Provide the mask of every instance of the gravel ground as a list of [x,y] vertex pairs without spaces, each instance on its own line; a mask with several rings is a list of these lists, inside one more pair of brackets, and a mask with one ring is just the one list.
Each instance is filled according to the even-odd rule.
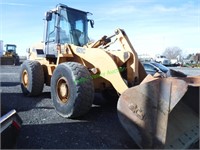
[[[66,119],[59,116],[54,109],[52,102],[50,98],[50,87],[45,87],[42,95],[38,97],[26,97],[22,94],[19,82],[19,74],[20,66],[1,66],[0,74],[1,82],[1,106],[3,110],[8,111],[12,109],[16,109],[19,115],[22,119],[23,123],[20,134],[17,141],[16,148],[19,149],[41,149],[39,148],[52,149],[129,149],[138,148],[127,133],[123,128],[119,122],[117,115],[116,104],[106,105],[93,105],[89,113],[82,117],[77,119]],[[95,101],[105,101],[99,94],[95,94]]]

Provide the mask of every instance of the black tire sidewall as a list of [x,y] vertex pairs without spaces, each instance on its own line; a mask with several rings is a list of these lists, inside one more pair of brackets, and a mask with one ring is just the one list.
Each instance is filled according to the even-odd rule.
[[[77,90],[76,86],[75,79],[73,76],[71,69],[66,65],[64,64],[60,64],[62,65],[58,65],[58,66],[54,71],[53,76],[52,74],[51,85],[51,98],[52,96],[54,106],[58,113],[62,116],[67,117],[72,115],[74,107],[77,95]],[[57,83],[57,81],[62,77],[63,77],[67,80],[68,84],[68,86],[70,94],[67,102],[65,103],[63,103],[59,100],[56,89]],[[66,115],[67,114],[69,115]]]
[[[32,78],[33,78],[31,69],[28,65],[28,61],[26,61],[22,64],[21,68],[20,75],[21,88],[24,95],[29,96],[32,90],[32,86],[30,85],[34,84],[31,82],[33,81]],[[23,76],[22,78],[23,72],[26,70],[28,74],[28,79],[29,79],[28,83],[29,81],[28,87],[24,87],[23,82],[22,84]]]
[[[25,96],[37,96],[41,94],[43,90],[44,84],[44,74],[42,65],[37,61],[30,60],[26,60],[22,65],[21,67],[20,76],[21,87],[22,91]],[[28,75],[28,85],[26,88],[23,84],[23,72],[25,71],[25,69]]]

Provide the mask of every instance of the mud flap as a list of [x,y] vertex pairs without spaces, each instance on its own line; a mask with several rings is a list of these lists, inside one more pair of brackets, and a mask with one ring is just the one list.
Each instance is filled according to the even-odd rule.
[[172,78],[166,78],[164,79],[154,79],[150,80],[146,79],[146,81],[139,85],[128,89],[119,97],[118,105],[117,106],[119,119],[122,125],[127,131],[132,138],[140,148],[187,148],[191,144],[198,138],[198,134],[195,135],[199,129],[198,124],[198,114],[190,107],[186,103],[182,102],[181,98],[183,97],[188,89],[188,84],[183,80],[176,79]]

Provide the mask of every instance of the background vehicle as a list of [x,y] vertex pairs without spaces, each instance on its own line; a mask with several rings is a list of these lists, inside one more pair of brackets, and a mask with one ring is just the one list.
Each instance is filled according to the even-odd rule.
[[166,58],[166,57],[162,55],[158,55],[155,60],[155,61],[164,65],[169,66],[170,64],[170,60]]
[[153,62],[144,62],[142,63],[147,74],[151,74],[152,76],[156,74],[154,73],[159,73],[161,76],[166,77],[186,77],[187,75],[182,72],[178,71],[176,71],[163,65],[159,63]]
[[[58,114],[67,118],[74,118],[79,117],[88,112],[93,102],[94,92],[113,89],[120,95],[117,106],[119,119],[124,127],[135,141],[141,148],[160,148],[167,147],[171,145],[175,147],[182,148],[186,147],[198,139],[198,134],[192,138],[187,139],[187,145],[174,145],[173,143],[184,133],[198,124],[198,117],[197,108],[190,107],[188,103],[184,104],[184,109],[177,112],[171,110],[176,110],[176,106],[183,108],[181,104],[184,102],[181,99],[186,92],[189,85],[198,85],[200,82],[200,77],[195,77],[179,79],[160,79],[147,76],[145,71],[140,62],[136,53],[124,30],[118,28],[112,36],[103,36],[99,41],[88,43],[88,21],[93,27],[93,21],[87,18],[87,12],[74,9],[60,3],[56,8],[51,10],[46,13],[45,42],[34,45],[28,50],[29,54],[29,59],[22,64],[20,75],[21,86],[23,94],[27,96],[36,96],[41,94],[43,89],[44,84],[51,87],[51,96],[55,108]],[[111,46],[116,43],[121,46],[119,50],[110,50]],[[184,127],[180,130],[176,130],[180,125],[189,122],[189,126]],[[181,113],[181,116],[178,116],[182,122],[172,118],[168,115],[176,116]],[[170,123],[176,124],[172,128],[168,128]],[[194,98],[195,103],[198,103],[198,97]],[[172,135],[175,129],[175,135]],[[179,91],[177,94],[175,91]]]
[[169,70],[169,69],[163,65],[159,63],[153,62],[144,62],[142,63],[147,74],[151,74],[152,76],[156,73],[158,73],[166,76],[167,78],[167,74]]
[[6,49],[6,50],[3,55],[2,54],[0,58],[1,60],[1,65],[18,65],[19,63],[19,57],[17,53],[16,52],[16,47],[18,47],[14,44],[7,44],[5,45]]

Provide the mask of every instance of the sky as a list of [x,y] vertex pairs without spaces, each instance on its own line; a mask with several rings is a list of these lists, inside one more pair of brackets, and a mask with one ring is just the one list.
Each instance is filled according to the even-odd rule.
[[44,20],[43,20],[45,12],[55,7],[58,3],[62,3],[74,8],[86,11],[94,14],[87,17],[94,20],[95,24],[94,28],[89,28],[89,37],[92,39],[97,40],[106,35],[112,35],[117,28],[124,29],[130,40],[134,48],[138,54],[148,54],[152,55],[157,54],[162,54],[167,47],[179,47],[185,55],[200,52],[200,0],[102,0],[98,1],[92,0],[0,0],[0,40],[4,40],[4,44],[12,43],[17,45],[17,51],[19,55],[26,56],[26,49],[33,44],[37,42],[43,41]]

